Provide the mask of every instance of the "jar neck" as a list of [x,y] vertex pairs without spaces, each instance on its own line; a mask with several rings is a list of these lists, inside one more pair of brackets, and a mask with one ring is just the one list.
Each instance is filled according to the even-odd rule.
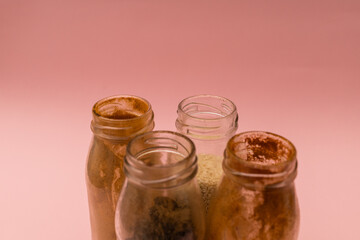
[[192,139],[211,141],[215,141],[221,139],[226,139],[225,141],[235,133],[237,129],[237,123],[238,117],[236,107],[230,100],[222,97],[210,95],[197,95],[185,99],[180,102],[177,112],[178,113],[178,117],[176,121],[176,127],[179,132],[184,134]]
[[154,128],[154,115],[150,103],[146,100],[140,97],[125,95],[119,95],[102,99],[94,104],[92,112],[93,118],[91,124],[91,129],[95,136],[116,142],[119,141],[128,141],[135,136],[142,133],[150,131]]
[[252,131],[238,134],[231,138],[228,142],[223,163],[223,167],[225,174],[233,180],[247,187],[260,189],[269,188],[278,188],[287,186],[293,182],[297,174],[297,167],[296,150],[293,144],[288,140],[278,135],[272,133],[257,131]]
[[193,179],[197,172],[197,160],[195,152],[195,147],[190,139],[178,133],[167,131],[155,131],[139,135],[130,141],[126,152],[124,169],[129,181],[146,187],[158,189],[164,189],[176,187],[186,183]]

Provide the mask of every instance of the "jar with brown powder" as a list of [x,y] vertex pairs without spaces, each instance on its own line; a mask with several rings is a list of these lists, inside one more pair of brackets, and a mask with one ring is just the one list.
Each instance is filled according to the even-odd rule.
[[223,153],[227,142],[235,133],[237,129],[237,123],[238,117],[235,104],[231,101],[223,97],[211,95],[197,95],[185,99],[180,102],[177,110],[178,116],[176,122],[176,127],[178,131],[191,139],[195,144],[197,152],[199,171],[197,176],[197,180],[200,187],[205,208],[207,211],[210,200],[215,191],[223,173],[222,166]]
[[225,175],[220,184],[217,192],[210,206],[207,225],[207,239],[213,240],[297,240],[299,228],[299,208],[294,183],[297,172],[297,163],[295,146],[288,140],[270,132],[253,131],[239,134],[230,139],[227,145],[223,162],[223,167]]
[[91,123],[91,129],[93,133],[93,138],[88,156],[86,167],[86,179],[92,236],[92,240],[115,240],[116,238],[114,223],[115,210],[117,201],[125,179],[125,175],[123,170],[124,158],[128,142],[134,137],[139,134],[153,130],[154,126],[153,116],[154,116],[150,103],[144,99],[139,97],[126,95],[120,95],[102,99],[95,104],[92,111],[93,119]]
[[183,135],[178,133],[167,131],[154,131],[137,136],[128,144],[124,167],[126,176],[125,183],[120,195],[116,211],[115,220],[116,231],[118,240],[203,240],[205,233],[205,223],[204,214],[199,187],[196,182],[195,178],[197,171],[197,159],[195,153],[195,147],[191,140]]

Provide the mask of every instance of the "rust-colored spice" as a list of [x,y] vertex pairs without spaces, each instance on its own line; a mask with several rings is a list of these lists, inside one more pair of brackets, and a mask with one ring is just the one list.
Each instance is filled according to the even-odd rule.
[[116,238],[114,223],[115,210],[118,198],[124,182],[125,178],[123,167],[127,143],[135,136],[144,132],[150,131],[154,128],[153,115],[150,104],[146,100],[132,96],[115,96],[101,100],[94,105],[93,112],[92,130],[94,135],[88,158],[86,170],[86,178],[89,206],[92,235],[92,240],[115,240]]
[[296,240],[299,228],[299,210],[293,181],[296,175],[296,152],[294,146],[287,140],[274,134],[262,132],[249,132],[237,135],[230,139],[227,147],[223,166],[225,175],[221,182],[215,197],[211,203],[208,218],[207,239],[212,240],[216,239],[221,240],[233,239],[242,240]]
[[89,151],[92,158],[89,162],[87,167],[88,177],[88,195],[90,211],[90,215],[93,235],[93,239],[116,239],[114,228],[114,222],[113,218],[118,197],[125,178],[123,171],[123,158],[125,151],[123,150],[126,145],[118,145],[119,152],[113,152],[117,147],[106,142],[94,136],[93,148]]

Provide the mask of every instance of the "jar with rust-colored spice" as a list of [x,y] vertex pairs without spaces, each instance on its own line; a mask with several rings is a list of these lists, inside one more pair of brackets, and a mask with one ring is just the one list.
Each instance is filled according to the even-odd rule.
[[179,103],[177,112],[178,116],[176,122],[177,131],[189,137],[195,144],[197,150],[199,170],[197,178],[202,194],[204,204],[207,211],[210,200],[215,191],[223,173],[222,166],[223,152],[226,146],[227,141],[234,135],[237,129],[237,123],[238,117],[235,104],[231,101],[223,97],[211,95],[198,95],[184,99]]
[[205,233],[205,223],[204,214],[199,187],[194,178],[197,172],[197,160],[195,152],[195,147],[191,140],[183,135],[178,133],[167,131],[156,131],[140,135],[131,140],[127,148],[124,167],[126,176],[125,184],[121,192],[116,211],[115,220],[116,231],[118,240],[174,240],[179,239],[203,240]]
[[225,175],[222,179],[217,192],[210,205],[207,226],[207,240],[297,240],[299,228],[299,208],[294,183],[297,172],[297,163],[295,146],[288,140],[272,133],[257,131],[239,133],[230,139],[227,145],[223,162],[223,167]]
[[102,99],[95,104],[92,111],[93,117],[91,124],[91,129],[93,133],[93,138],[88,156],[86,168],[86,179],[92,236],[92,240],[115,240],[116,238],[114,223],[115,210],[117,201],[125,179],[125,175],[123,170],[124,158],[128,142],[134,137],[139,134],[153,130],[154,126],[153,113],[150,103],[144,99],[139,97],[126,95],[120,95]]

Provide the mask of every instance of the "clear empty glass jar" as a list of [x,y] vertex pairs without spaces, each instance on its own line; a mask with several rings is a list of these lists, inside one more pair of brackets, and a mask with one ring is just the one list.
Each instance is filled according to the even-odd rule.
[[197,163],[194,145],[190,139],[178,133],[166,131],[156,131],[143,134],[136,137],[128,144],[125,160],[125,172],[127,177],[118,202],[115,219],[116,231],[118,240],[151,240],[155,239],[159,240],[174,239],[204,239],[205,231],[205,222],[200,193],[199,188],[194,178],[197,172]]
[[207,209],[211,198],[214,193],[222,175],[222,165],[223,153],[227,142],[235,133],[237,129],[237,123],[238,117],[236,107],[233,102],[223,97],[211,95],[197,95],[185,99],[180,102],[177,112],[178,116],[176,123],[177,131],[189,137],[195,144],[197,150],[198,158],[199,172],[197,177],[200,187],[205,207]]
[[223,165],[225,175],[222,179],[215,197],[211,203],[207,221],[207,239],[212,240],[282,240],[293,240],[297,239],[299,228],[299,209],[294,182],[297,172],[297,163],[295,147],[290,141],[273,133],[255,131],[238,134],[229,140],[226,150]]
[[99,101],[94,105],[92,113],[94,118],[91,123],[91,127],[93,134],[93,139],[91,144],[86,167],[86,179],[90,216],[92,240],[112,240],[116,239],[114,224],[115,209],[118,198],[125,179],[125,175],[123,171],[123,159],[125,155],[127,143],[136,135],[153,130],[154,126],[153,116],[154,116],[151,106],[147,100],[138,97],[125,95],[120,95],[106,98]]

